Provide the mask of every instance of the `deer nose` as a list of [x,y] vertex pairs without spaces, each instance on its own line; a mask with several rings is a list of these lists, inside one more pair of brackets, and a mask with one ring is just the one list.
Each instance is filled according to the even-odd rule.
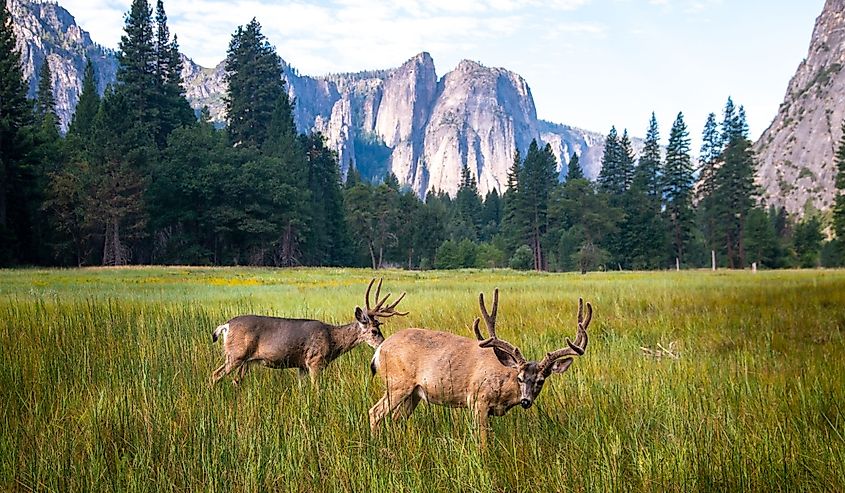
[[522,399],[520,403],[523,408],[526,409],[530,408],[532,404],[532,401],[528,399]]

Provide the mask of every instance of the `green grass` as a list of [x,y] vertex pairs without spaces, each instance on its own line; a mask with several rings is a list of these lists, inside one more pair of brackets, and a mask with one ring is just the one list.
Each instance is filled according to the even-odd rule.
[[[577,297],[582,296],[596,307],[588,350],[566,374],[551,378],[534,407],[492,419],[493,435],[487,451],[479,451],[477,432],[468,411],[421,405],[408,422],[389,422],[378,438],[370,436],[366,412],[384,391],[380,381],[370,377],[368,363],[373,351],[363,345],[337,360],[322,376],[318,393],[299,381],[294,372],[253,368],[239,390],[226,381],[212,389],[208,375],[222,361],[221,348],[211,343],[210,330],[234,315],[250,312],[350,322],[371,273],[363,270],[315,270],[141,268],[120,270],[24,270],[0,271],[0,490],[211,491],[662,491],[844,491],[845,477],[845,271],[628,273],[577,275],[536,275],[506,271],[384,272],[387,289],[409,292],[402,306],[412,314],[387,322],[385,336],[407,326],[423,326],[470,335],[469,325],[478,313],[477,292],[501,288],[499,333],[536,360],[574,334]],[[645,358],[639,347],[675,342],[681,354],[678,360]]]

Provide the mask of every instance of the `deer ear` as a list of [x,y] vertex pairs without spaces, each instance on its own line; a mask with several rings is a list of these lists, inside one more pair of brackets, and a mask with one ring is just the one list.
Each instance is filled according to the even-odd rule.
[[556,373],[563,373],[568,370],[570,366],[574,360],[573,358],[566,358],[564,359],[560,359],[554,362],[546,371],[547,374]]
[[506,352],[494,347],[493,350],[499,361],[503,365],[515,369],[519,367],[519,364],[515,358],[510,354]]
[[358,306],[356,306],[355,311],[355,320],[364,325],[367,325],[370,321],[369,317],[365,311]]

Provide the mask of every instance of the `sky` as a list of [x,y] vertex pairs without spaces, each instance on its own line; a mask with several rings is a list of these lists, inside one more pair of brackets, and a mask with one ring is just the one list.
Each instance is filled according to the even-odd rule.
[[[614,125],[637,136],[644,135],[651,112],[656,112],[664,141],[678,111],[683,111],[695,146],[708,113],[721,111],[728,96],[746,107],[752,136],[755,140],[774,118],[790,78],[806,54],[815,19],[820,14],[825,0],[323,0],[315,2],[279,0],[164,0],[171,31],[178,35],[181,51],[201,65],[211,67],[223,60],[229,40],[236,28],[256,17],[279,55],[303,74],[310,75],[396,67],[423,50],[431,53],[440,78],[466,58],[488,66],[503,67],[522,75],[531,88],[539,118],[605,133]],[[116,49],[131,0],[58,0],[97,43]]]

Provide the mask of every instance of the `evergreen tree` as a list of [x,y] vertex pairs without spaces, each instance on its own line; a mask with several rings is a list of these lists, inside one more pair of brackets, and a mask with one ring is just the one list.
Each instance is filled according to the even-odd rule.
[[502,200],[497,190],[494,188],[487,193],[484,199],[480,222],[482,227],[480,236],[483,241],[489,241],[495,236],[499,229],[502,219],[503,209]]
[[773,223],[766,211],[760,208],[753,208],[748,212],[745,230],[743,232],[746,255],[748,262],[756,262],[760,267],[776,268],[781,267],[781,260],[782,254]]
[[87,61],[82,84],[82,90],[72,119],[68,129],[68,138],[86,139],[90,138],[93,123],[100,105],[100,98],[97,89],[93,62],[89,59]]
[[285,93],[284,84],[281,78],[281,62],[275,51],[262,33],[260,24],[254,18],[247,25],[238,27],[230,42],[225,63],[226,76],[225,81],[228,86],[228,93],[225,99],[229,135],[235,144],[259,147],[267,141],[269,130],[268,126],[277,103]]
[[835,165],[837,170],[835,179],[835,183],[837,191],[833,213],[833,228],[840,243],[845,244],[845,119],[841,127],[842,134],[840,138],[835,156]]
[[514,159],[511,166],[508,170],[507,177],[507,188],[504,193],[502,198],[503,206],[503,214],[500,232],[510,254],[523,244],[522,235],[522,218],[520,211],[522,210],[519,177],[522,166],[521,154],[517,148],[514,155]]
[[156,139],[160,147],[164,146],[167,138],[174,129],[180,126],[187,125],[194,121],[194,113],[185,96],[182,78],[182,62],[176,35],[171,41],[168,27],[166,14],[162,0],[157,0],[156,11],[155,63],[157,79],[157,99],[160,122]]
[[708,249],[716,249],[716,223],[717,219],[716,212],[717,204],[714,199],[713,195],[716,185],[714,181],[716,171],[723,147],[722,137],[719,132],[715,113],[709,113],[702,134],[702,144],[699,155],[700,167],[698,194],[699,198],[698,213],[701,226]]
[[128,119],[150,136],[158,136],[160,111],[158,97],[159,80],[157,70],[155,43],[151,10],[147,0],[133,0],[130,10],[125,19],[124,33],[119,43],[117,79],[127,103]]
[[47,58],[45,59],[39,72],[38,84],[37,89],[35,105],[35,116],[41,123],[51,125],[58,131],[59,122],[55,108],[55,100],[53,90],[52,75]]
[[634,178],[632,182],[639,181],[642,189],[646,192],[648,196],[659,201],[662,195],[661,176],[662,160],[658,122],[654,113],[652,113],[647,132],[642,153],[639,159],[637,168],[634,172]]
[[529,146],[524,163],[520,170],[518,178],[518,194],[520,198],[516,212],[516,216],[522,228],[522,237],[531,249],[534,255],[534,270],[546,270],[547,262],[543,252],[543,245],[549,224],[548,215],[549,196],[552,189],[557,183],[556,160],[548,143],[542,151],[534,139]]
[[799,267],[806,268],[815,268],[819,266],[819,256],[823,238],[821,221],[817,215],[807,215],[795,227],[793,235],[793,246],[796,259]]
[[25,204],[29,204],[26,194],[31,185],[31,171],[26,162],[26,157],[31,149],[31,138],[32,108],[26,97],[27,86],[23,76],[19,53],[16,48],[16,37],[12,28],[12,21],[5,2],[0,7],[0,264],[7,265],[14,261],[28,247],[19,243],[28,233],[29,227]]
[[690,153],[690,143],[688,131],[683,117],[683,113],[679,113],[672,127],[666,152],[666,158],[663,174],[663,186],[664,208],[670,230],[672,256],[684,263],[692,235],[692,225],[693,219],[691,198],[694,179]]
[[580,160],[578,154],[575,152],[573,152],[568,164],[567,170],[566,181],[577,179],[581,179],[585,178],[583,171],[580,166]]
[[723,111],[723,120],[721,125],[722,133],[721,131],[719,151],[723,150],[731,140],[738,132],[737,127],[737,109],[731,97],[729,97]]
[[482,203],[479,195],[475,177],[471,173],[466,163],[462,168],[461,175],[461,181],[455,199],[455,212],[453,220],[454,223],[450,229],[460,231],[467,236],[462,236],[474,241],[478,239],[478,235],[481,224]]
[[622,159],[622,152],[617,131],[614,125],[607,136],[605,142],[604,150],[602,158],[602,166],[599,174],[597,180],[599,191],[611,194],[620,194],[626,189],[625,184],[624,171],[620,168],[623,166]]
[[345,265],[350,261],[349,240],[344,216],[342,191],[336,154],[326,146],[324,137],[318,133],[303,138],[308,168],[308,186],[311,204],[309,219],[310,243],[305,262],[311,265]]
[[714,189],[711,196],[716,222],[716,235],[725,247],[729,268],[743,268],[745,264],[744,231],[746,217],[753,206],[756,190],[754,182],[755,166],[752,143],[737,133],[729,143],[724,152],[722,164],[714,174]]

